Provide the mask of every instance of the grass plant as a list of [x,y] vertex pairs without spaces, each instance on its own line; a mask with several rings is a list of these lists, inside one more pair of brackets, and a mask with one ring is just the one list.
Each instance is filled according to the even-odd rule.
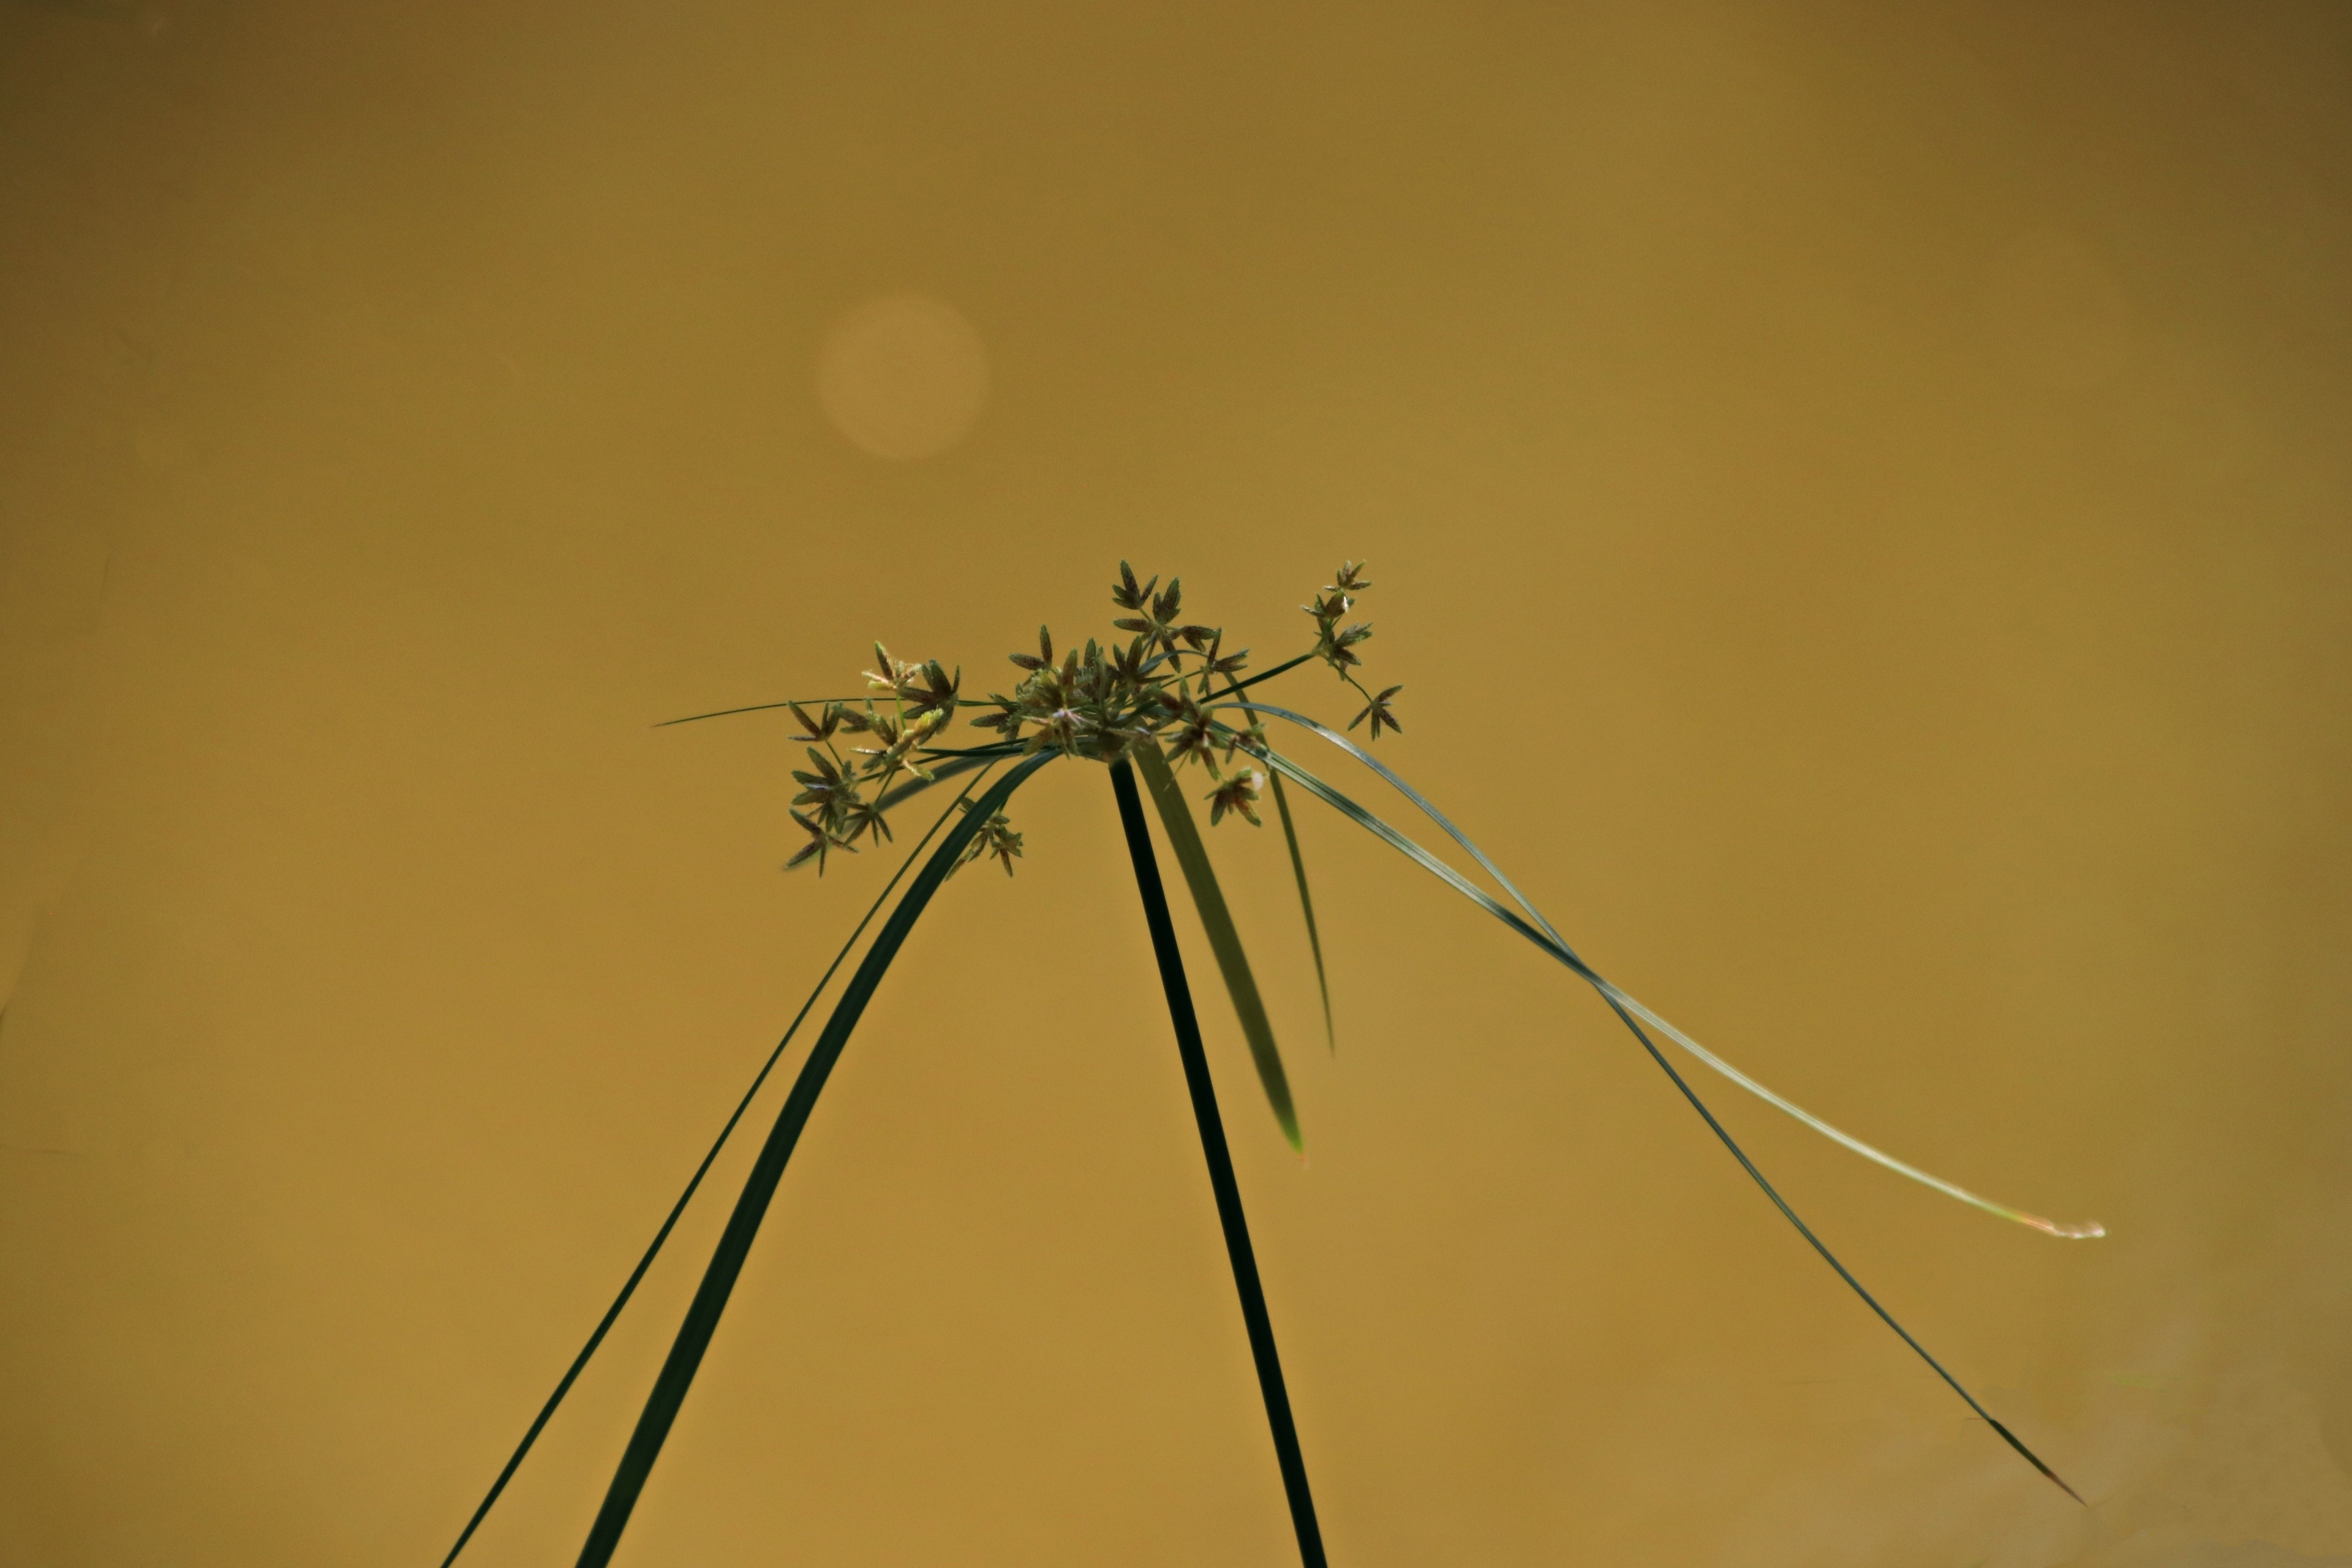
[[[890,911],[841,991],[758,1154],[623,1455],[577,1562],[585,1568],[608,1563],[697,1373],[803,1126],[868,1003],[933,897],[963,867],[992,858],[1011,876],[1024,847],[1006,808],[1025,781],[1055,761],[1103,763],[1110,777],[1186,1079],[1303,1564],[1322,1568],[1325,1551],[1232,1161],[1148,821],[1158,816],[1277,1125],[1293,1149],[1305,1146],[1298,1116],[1264,999],[1194,816],[1191,788],[1200,784],[1213,829],[1231,820],[1261,826],[1264,799],[1272,795],[1309,938],[1328,1043],[1337,1046],[1322,944],[1286,780],[1404,856],[1590,984],[1763,1194],[1841,1279],[2019,1456],[2080,1503],[2072,1488],[1969,1393],[1843,1264],[1759,1170],[1658,1043],[1661,1037],[1746,1091],[1870,1161],[1963,1203],[2053,1237],[2078,1240],[2105,1234],[2096,1224],[2065,1225],[2000,1204],[1904,1162],[1826,1122],[1740,1071],[1595,972],[1471,838],[1350,736],[1252,691],[1310,664],[1335,673],[1359,708],[1347,731],[1400,733],[1397,684],[1374,691],[1360,676],[1370,624],[1350,618],[1370,582],[1351,562],[1304,607],[1315,626],[1312,647],[1261,672],[1248,675],[1248,650],[1226,651],[1223,629],[1185,619],[1181,582],[1143,581],[1123,562],[1112,593],[1118,637],[1063,647],[1041,626],[1035,651],[1009,656],[1022,676],[1010,692],[964,697],[961,668],[894,659],[879,644],[862,695],[765,703],[667,721],[674,724],[760,711],[788,711],[807,752],[791,816],[806,838],[787,867],[814,867],[893,842],[897,812],[914,797],[961,776],[964,787],[929,825],[834,959],[712,1144],[646,1250],[443,1561],[454,1564],[619,1316],[717,1157],[819,999],[886,904]],[[1485,873],[1492,891],[1274,746],[1268,719],[1337,750],[1394,788]],[[965,716],[993,738],[958,745],[952,721]]]

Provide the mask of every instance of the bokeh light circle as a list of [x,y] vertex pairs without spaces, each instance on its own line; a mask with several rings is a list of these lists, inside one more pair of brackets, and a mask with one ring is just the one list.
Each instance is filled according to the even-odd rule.
[[828,329],[816,357],[816,385],[819,400],[832,425],[853,444],[874,456],[896,461],[916,461],[940,455],[961,442],[980,416],[989,387],[988,362],[981,337],[961,312],[933,297],[909,293],[874,299],[844,312]]

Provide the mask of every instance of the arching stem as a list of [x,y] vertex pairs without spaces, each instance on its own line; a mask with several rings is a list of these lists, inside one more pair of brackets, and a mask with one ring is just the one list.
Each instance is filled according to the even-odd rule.
[[757,1157],[633,1433],[577,1562],[577,1568],[606,1568],[704,1358],[789,1160],[825,1082],[872,996],[923,910],[981,827],[1032,773],[1054,759],[1049,752],[1026,760],[995,784],[950,831],[916,877],[849,981],[805,1062]]

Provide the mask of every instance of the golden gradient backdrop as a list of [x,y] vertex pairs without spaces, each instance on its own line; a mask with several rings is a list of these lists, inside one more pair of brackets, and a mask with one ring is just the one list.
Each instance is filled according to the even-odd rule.
[[[876,637],[997,685],[1035,626],[1100,630],[1116,562],[1184,574],[1190,606],[1270,659],[1307,646],[1299,603],[1345,556],[1370,559],[1373,676],[1407,684],[1388,758],[1454,812],[1603,970],[1774,1086],[1898,1154],[2112,1237],[2053,1242],[1900,1184],[1715,1083],[1726,1118],[1868,1283],[2095,1503],[2080,1510],[2005,1450],[1806,1252],[1588,992],[1402,861],[1318,808],[1303,824],[1339,992],[1339,1050],[1326,1055],[1278,837],[1222,827],[1213,841],[1289,1049],[1312,1163],[1282,1147],[1221,996],[1202,1004],[1335,1563],[2260,1564],[2352,1561],[2352,909],[2347,719],[2352,647],[2352,16],[2336,5],[498,5],[53,0],[0,6],[0,1561],[29,1567],[436,1563],[885,868],[783,878],[792,746],[768,716],[657,731],[652,720],[847,682]],[[1104,776],[1061,764],[1024,794],[1022,874],[959,878],[915,936],[822,1103],[618,1561],[630,1564],[1281,1564],[1296,1554]],[[476,1566],[569,1563],[749,1156],[745,1141],[468,1555]],[[1351,711],[1325,674],[1287,683],[1326,717]]]

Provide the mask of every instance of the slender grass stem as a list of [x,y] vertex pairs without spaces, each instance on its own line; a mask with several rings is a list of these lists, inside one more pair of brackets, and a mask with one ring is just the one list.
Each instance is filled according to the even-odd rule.
[[855,971],[801,1071],[751,1172],[625,1449],[577,1562],[579,1568],[605,1568],[699,1367],[798,1138],[863,1011],[931,898],[982,826],[1031,774],[1054,758],[1044,752],[1015,768],[992,787],[974,808],[957,820],[919,872]]
[[1233,1165],[1167,900],[1132,768],[1124,759],[1111,765],[1112,780],[1177,1041],[1302,1560],[1305,1568],[1326,1568],[1327,1560]]

